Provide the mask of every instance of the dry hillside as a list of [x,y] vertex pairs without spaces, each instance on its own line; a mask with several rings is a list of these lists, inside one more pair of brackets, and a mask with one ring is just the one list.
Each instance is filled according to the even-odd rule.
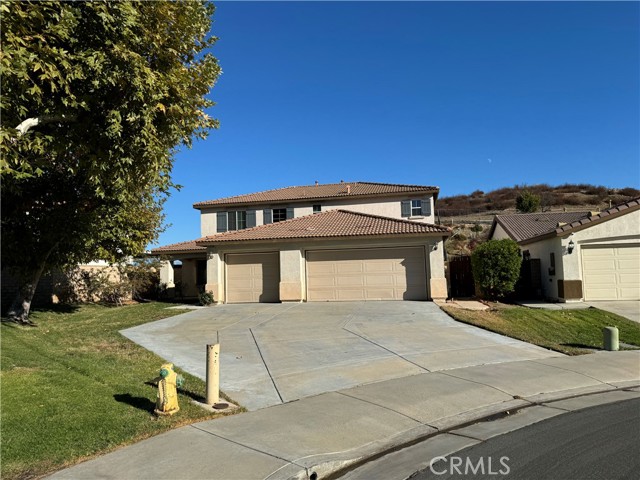
[[640,190],[630,187],[619,189],[583,184],[567,184],[553,187],[546,184],[519,186],[502,188],[488,192],[477,190],[468,195],[459,195],[439,198],[436,203],[436,218],[441,224],[453,227],[454,233],[447,243],[447,251],[452,254],[468,254],[479,241],[485,240],[495,214],[516,213],[515,205],[518,194],[523,190],[527,190],[541,197],[541,211],[600,211],[640,196]]

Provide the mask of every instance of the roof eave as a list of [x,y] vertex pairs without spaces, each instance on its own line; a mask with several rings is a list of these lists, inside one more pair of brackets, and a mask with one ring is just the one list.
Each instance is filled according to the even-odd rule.
[[354,193],[330,196],[310,197],[290,199],[250,201],[229,202],[208,204],[204,202],[198,202],[193,204],[193,208],[197,210],[211,209],[219,207],[223,207],[232,206],[236,207],[245,206],[253,206],[268,205],[290,203],[303,203],[313,201],[322,201],[352,198],[356,198],[360,199],[367,198],[382,198],[397,197],[420,194],[432,194],[435,202],[438,196],[439,188],[425,189],[402,192],[393,192],[373,194],[358,194]]
[[271,244],[275,243],[309,241],[325,241],[351,239],[360,239],[364,238],[371,239],[401,238],[412,237],[447,237],[451,235],[451,232],[421,232],[417,233],[388,234],[372,235],[337,235],[309,237],[294,237],[267,239],[258,239],[216,240],[215,238],[198,241],[197,244],[203,246],[211,246],[231,244],[262,243],[267,243]]

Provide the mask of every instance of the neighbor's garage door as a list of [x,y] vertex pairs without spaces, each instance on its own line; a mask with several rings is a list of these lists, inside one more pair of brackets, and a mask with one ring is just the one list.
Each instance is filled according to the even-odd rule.
[[242,303],[275,302],[279,301],[279,283],[280,279],[279,264],[279,256],[277,252],[269,253],[235,254],[226,254],[227,276],[227,303]]
[[584,290],[585,300],[640,300],[640,245],[631,245],[623,247],[582,247],[582,254]]
[[425,257],[423,247],[404,247],[402,248],[390,248],[311,251],[307,252],[307,301],[351,301],[374,300],[427,300]]

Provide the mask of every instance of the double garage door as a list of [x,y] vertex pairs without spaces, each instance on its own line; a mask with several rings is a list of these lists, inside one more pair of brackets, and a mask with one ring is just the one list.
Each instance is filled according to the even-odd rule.
[[[424,300],[428,299],[425,253],[423,247],[396,247],[388,248],[308,251],[306,255],[307,301],[352,301],[375,300]],[[226,273],[227,303],[278,302],[279,298],[280,264],[278,251],[269,253],[231,254],[226,255],[227,275]]]
[[631,245],[616,247],[582,247],[582,258],[584,297],[586,301],[607,300],[640,300],[640,245]]
[[394,248],[308,251],[306,256],[307,266],[307,301],[352,301],[375,300],[427,300],[425,253],[422,247]]

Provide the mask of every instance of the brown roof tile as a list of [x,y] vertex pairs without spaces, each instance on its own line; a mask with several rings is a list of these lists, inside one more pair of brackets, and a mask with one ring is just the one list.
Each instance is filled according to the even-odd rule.
[[[595,214],[588,212],[552,212],[527,214],[497,215],[492,226],[492,234],[496,224],[500,224],[505,230],[509,236],[519,243],[531,243],[546,237],[562,236],[574,231],[581,230],[597,223],[603,222],[621,215],[640,209],[640,197]],[[558,226],[561,222],[564,225]]]
[[193,206],[197,209],[209,206],[223,205],[293,201],[360,196],[370,196],[403,193],[413,193],[417,194],[432,193],[437,195],[440,187],[430,186],[405,185],[365,182],[343,182],[334,184],[323,184],[304,186],[295,186],[236,196],[207,201],[197,202]]
[[568,223],[573,222],[588,215],[588,212],[583,211],[581,212],[556,212],[496,215],[495,220],[514,241],[519,242],[535,237],[552,232],[555,230],[559,223]]
[[203,247],[196,244],[196,240],[190,240],[192,241],[181,242],[159,247],[151,250],[151,254],[169,254],[173,253],[196,252],[206,252],[206,247]]
[[555,230],[558,235],[563,235],[566,233],[588,227],[593,223],[599,223],[620,215],[634,211],[640,208],[640,197],[638,197],[600,212],[598,214],[592,215],[588,214],[584,217],[560,227]]
[[353,212],[344,210],[330,210],[325,212],[237,231],[228,232],[206,237],[197,241],[198,245],[204,245],[225,242],[317,238],[327,238],[371,236],[431,234],[445,236],[450,234],[450,228],[435,225]]

